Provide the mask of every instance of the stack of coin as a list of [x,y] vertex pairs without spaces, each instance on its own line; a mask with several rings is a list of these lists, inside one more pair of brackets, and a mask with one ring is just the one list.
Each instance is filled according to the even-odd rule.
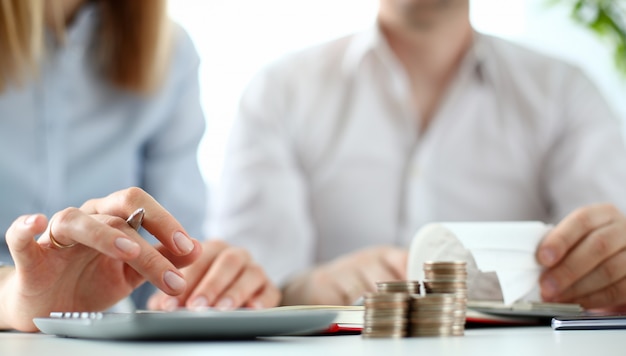
[[399,338],[407,336],[407,319],[410,295],[406,293],[367,293],[364,297],[364,305],[365,309],[364,318],[364,323],[362,331],[362,336],[368,338]]
[[457,320],[458,314],[456,299],[455,295],[451,293],[445,293],[443,294],[427,294],[423,296],[412,296],[410,303],[410,311],[408,319],[409,323],[409,330],[408,335],[412,337],[427,336],[459,336],[464,334],[464,324],[459,325]]
[[420,294],[420,281],[390,281],[386,282],[376,282],[377,290],[380,293],[399,293],[416,294]]
[[455,321],[454,324],[456,332],[453,335],[463,335],[467,306],[467,278],[466,263],[463,261],[446,261],[444,262],[425,262],[423,268],[425,277],[424,284],[425,294],[451,294],[455,296],[456,309],[452,314]]

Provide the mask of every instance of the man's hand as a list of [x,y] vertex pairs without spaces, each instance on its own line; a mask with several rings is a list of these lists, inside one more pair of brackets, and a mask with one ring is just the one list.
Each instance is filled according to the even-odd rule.
[[537,250],[537,258],[540,264],[547,268],[540,280],[543,299],[549,302],[567,302],[578,303],[587,308],[623,309],[626,304],[626,216],[612,205],[593,205],[576,210],[557,225],[546,237]]
[[314,268],[308,272],[295,278],[283,289],[284,295],[282,305],[308,304],[339,305],[350,305],[366,293],[376,291],[376,282],[402,280],[406,278],[406,269],[408,253],[405,249],[387,246],[378,246],[354,252]]

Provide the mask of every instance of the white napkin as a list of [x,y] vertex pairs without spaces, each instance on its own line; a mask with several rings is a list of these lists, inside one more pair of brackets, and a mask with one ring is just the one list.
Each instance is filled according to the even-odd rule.
[[508,305],[518,301],[540,301],[538,281],[542,268],[535,259],[536,248],[551,227],[541,222],[527,221],[525,222],[497,222],[439,223],[427,225],[418,231],[411,244],[407,274],[409,280],[424,280],[423,263],[427,261],[446,261],[459,260],[467,262],[468,280],[468,299],[473,300],[501,300]]

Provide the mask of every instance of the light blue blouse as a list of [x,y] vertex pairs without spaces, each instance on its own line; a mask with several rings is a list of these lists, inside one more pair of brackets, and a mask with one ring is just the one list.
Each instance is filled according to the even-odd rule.
[[96,70],[89,47],[99,13],[94,7],[87,6],[82,9],[68,32],[66,44],[60,47],[48,46],[45,59],[36,78],[21,86],[16,85],[0,93],[0,229],[2,236],[0,247],[0,261],[11,262],[4,239],[5,232],[15,218],[22,214],[41,212],[49,216],[55,212],[69,206],[79,206],[86,200],[105,196],[115,191],[132,186],[140,186],[153,196],[178,219],[192,236],[200,238],[206,211],[206,187],[199,170],[197,159],[198,144],[204,132],[205,123],[199,100],[198,71],[199,59],[191,40],[180,28],[176,28],[173,56],[163,84],[155,94],[143,97],[113,88]]

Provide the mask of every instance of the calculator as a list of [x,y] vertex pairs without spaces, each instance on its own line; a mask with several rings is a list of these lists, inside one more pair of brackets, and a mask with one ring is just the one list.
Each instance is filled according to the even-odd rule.
[[329,327],[337,315],[335,311],[321,310],[283,310],[270,308],[261,310],[243,309],[228,311],[220,311],[213,309],[204,309],[199,311],[186,309],[166,312],[158,311],[138,311],[130,313],[102,312],[53,312],[47,317],[35,318],[34,323],[43,333],[66,337],[96,339],[110,339],[143,340],[147,339],[170,340],[182,339],[186,340],[201,339],[246,339],[266,336],[299,335],[324,331]]

